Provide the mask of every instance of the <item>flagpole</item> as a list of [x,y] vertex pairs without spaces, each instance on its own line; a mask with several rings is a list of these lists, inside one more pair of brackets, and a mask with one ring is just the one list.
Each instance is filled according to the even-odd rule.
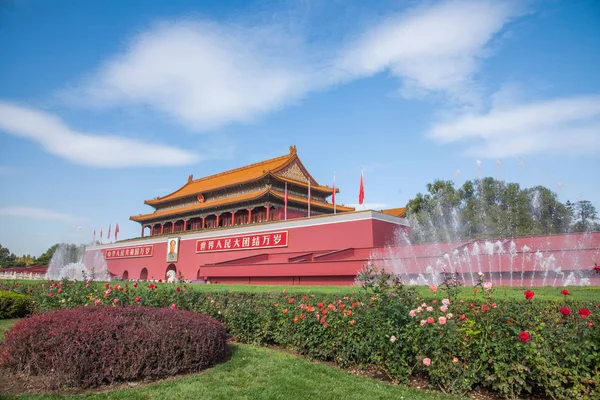
[[309,219],[311,215],[311,191],[310,178],[308,178],[308,215]]
[[336,189],[335,184],[335,173],[334,171],[333,180],[333,191],[332,198],[334,209],[334,214],[336,214],[336,209],[335,192]]
[[287,217],[288,199],[288,189],[287,182],[285,182],[285,199],[284,216],[284,220],[287,221]]

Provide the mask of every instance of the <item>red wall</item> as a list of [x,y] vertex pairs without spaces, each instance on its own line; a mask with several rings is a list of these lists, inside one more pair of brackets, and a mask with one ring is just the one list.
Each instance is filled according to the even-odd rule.
[[[273,223],[273,231],[288,230],[288,246],[283,248],[257,249],[196,254],[195,249],[197,239],[187,239],[185,235],[180,235],[179,259],[175,265],[178,271],[182,273],[185,279],[193,280],[205,276],[298,276],[348,274],[354,274],[363,262],[354,262],[352,266],[340,268],[329,264],[326,271],[322,266],[304,266],[288,263],[287,258],[309,252],[320,252],[337,250],[347,248],[370,248],[387,243],[398,225],[387,222],[370,219],[331,223],[315,218],[314,225],[302,227],[278,228],[277,226],[286,223]],[[142,268],[148,268],[148,279],[166,279],[166,271],[170,264],[166,262],[167,238],[163,238],[154,243],[153,257],[108,260],[109,271],[114,274],[120,276],[127,270],[130,279],[139,279]],[[243,264],[235,268],[230,266],[224,267],[211,266],[217,263],[267,253],[271,258],[280,255],[279,263],[270,268],[260,267]],[[215,238],[231,235],[231,230],[214,231]],[[132,240],[131,245],[137,245]]]

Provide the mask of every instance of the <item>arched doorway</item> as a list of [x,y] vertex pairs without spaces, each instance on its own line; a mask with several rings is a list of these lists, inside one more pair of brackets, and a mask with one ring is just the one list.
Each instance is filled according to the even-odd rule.
[[168,282],[173,282],[177,281],[177,270],[175,265],[174,264],[170,264],[167,268],[165,272],[165,280]]
[[148,270],[145,268],[143,268],[140,273],[140,280],[144,280],[144,281],[148,279]]
[[129,275],[127,270],[125,270],[122,275],[122,279],[125,281],[127,281],[129,279]]

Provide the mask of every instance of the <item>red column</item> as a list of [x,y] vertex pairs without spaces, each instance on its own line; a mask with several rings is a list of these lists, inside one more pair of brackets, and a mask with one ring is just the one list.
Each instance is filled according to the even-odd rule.
[[188,220],[184,220],[183,231],[185,232],[187,229],[187,224]]
[[201,220],[201,229],[204,229],[205,227],[205,217],[202,217]]
[[219,219],[220,215],[218,213],[216,216],[215,228],[218,228],[219,224]]
[[252,209],[248,209],[247,212],[248,210],[248,219],[247,223],[249,224],[252,223]]
[[231,222],[231,226],[234,226],[235,222],[235,211],[232,211],[231,213],[231,217],[232,221]]
[[142,225],[141,235],[142,239],[144,236],[144,232],[145,226]]
[[160,234],[162,235],[164,232],[164,223],[161,223],[161,227]]
[[266,221],[269,221],[270,219],[270,206],[271,205],[267,204],[266,209]]

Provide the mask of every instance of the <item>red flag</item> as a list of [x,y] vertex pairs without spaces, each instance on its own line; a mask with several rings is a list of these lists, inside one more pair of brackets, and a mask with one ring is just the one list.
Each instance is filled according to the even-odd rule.
[[359,193],[359,203],[361,206],[364,202],[364,189],[363,172],[361,168],[361,175]]
[[116,242],[118,235],[119,231],[119,227],[117,222],[115,229],[114,236],[115,234],[115,240]]
[[111,224],[109,224],[108,234],[107,235],[107,239],[110,240],[111,232]]
[[284,205],[285,203],[284,210],[284,220],[287,220],[288,199],[288,190],[287,181],[285,184],[285,188]]
[[335,182],[335,174],[334,172],[333,181],[332,199],[332,201],[334,209],[334,215],[336,212],[335,194],[336,193]]

